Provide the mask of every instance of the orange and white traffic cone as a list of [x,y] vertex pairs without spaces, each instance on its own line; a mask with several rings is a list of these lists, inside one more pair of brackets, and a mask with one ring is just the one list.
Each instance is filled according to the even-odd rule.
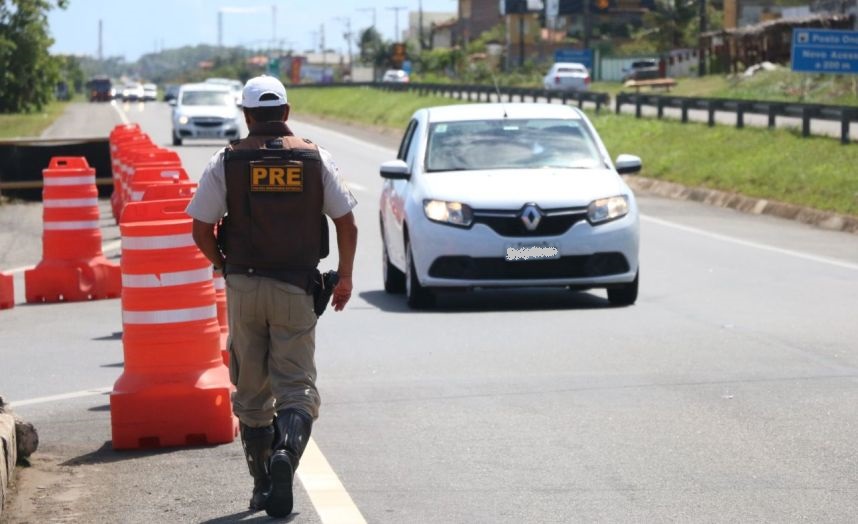
[[111,398],[112,443],[115,449],[200,445],[231,442],[238,435],[237,421],[232,413],[230,398],[233,388],[220,352],[220,333],[211,264],[197,248],[192,239],[192,220],[183,212],[189,200],[160,200],[127,204],[123,213],[122,233],[123,322],[124,372],[115,383]]
[[54,157],[43,173],[44,180],[43,199],[43,259],[35,268],[25,272],[25,294],[27,303],[42,302],[76,301],[119,297],[121,290],[121,275],[119,266],[104,257],[101,246],[102,240],[99,224],[98,192],[95,181],[95,169],[91,168],[84,157]]

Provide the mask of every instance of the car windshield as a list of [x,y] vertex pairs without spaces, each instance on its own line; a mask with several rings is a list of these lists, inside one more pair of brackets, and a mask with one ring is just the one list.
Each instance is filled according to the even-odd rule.
[[462,170],[557,168],[584,169],[604,166],[597,146],[581,121],[566,119],[522,119],[518,120],[489,120],[434,123],[430,125],[425,168],[428,172]]
[[223,91],[186,91],[182,93],[181,104],[189,106],[210,106],[231,105],[235,103],[230,93]]

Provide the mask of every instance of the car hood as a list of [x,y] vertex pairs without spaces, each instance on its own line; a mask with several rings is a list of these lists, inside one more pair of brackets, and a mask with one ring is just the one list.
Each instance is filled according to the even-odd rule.
[[216,117],[228,119],[235,118],[238,116],[238,112],[237,108],[233,107],[218,105],[220,106],[183,106],[176,109],[177,115],[181,115],[189,117]]
[[462,202],[479,209],[516,209],[527,203],[536,203],[544,208],[555,208],[585,206],[595,199],[629,193],[627,186],[616,173],[608,169],[549,169],[531,170],[502,170],[435,172],[422,174],[421,181],[423,198]]

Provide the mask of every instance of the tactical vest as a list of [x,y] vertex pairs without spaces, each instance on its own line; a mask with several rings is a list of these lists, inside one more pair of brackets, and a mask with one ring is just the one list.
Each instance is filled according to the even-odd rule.
[[244,273],[275,278],[310,290],[320,257],[327,254],[327,222],[322,214],[323,192],[321,157],[317,147],[309,141],[294,136],[282,121],[253,125],[247,138],[233,143],[225,150],[224,160],[227,200],[227,214],[218,229],[218,240],[226,260],[226,273]]

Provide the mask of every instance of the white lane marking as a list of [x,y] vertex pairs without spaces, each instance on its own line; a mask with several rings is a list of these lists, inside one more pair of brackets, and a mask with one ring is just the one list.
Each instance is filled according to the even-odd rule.
[[300,123],[300,120],[293,121],[289,121],[302,126],[312,127],[321,130],[326,133],[333,133],[338,135],[345,140],[350,141],[363,147],[372,147],[389,155],[393,151],[395,156],[395,150],[388,147],[383,146],[370,142],[368,142],[347,134],[338,132],[321,126],[317,126],[307,123]]
[[704,236],[718,240],[744,246],[794,257],[806,260],[852,270],[858,271],[858,264],[786,249],[711,232],[669,221],[645,215],[641,215],[641,219],[653,223],[674,229]]
[[322,523],[327,524],[357,524],[366,523],[364,518],[312,438],[310,438],[301,460],[301,464],[296,473],[299,479],[307,492]]
[[[118,250],[121,246],[121,241],[117,240],[111,242],[103,243],[102,248],[102,252],[106,254]],[[22,273],[35,267],[34,265],[29,265],[27,266],[22,266],[3,271],[0,272],[4,273],[13,274]]]
[[363,185],[352,182],[347,182],[347,184],[351,190],[353,190],[359,192],[367,192],[367,188]]
[[10,402],[10,407],[17,408],[24,406],[53,402],[103,394],[112,391],[112,386],[91,389],[68,393],[50,396],[40,397],[36,398]]
[[121,121],[124,125],[128,125],[130,122],[125,112],[115,101],[111,101],[111,105],[116,111]]

